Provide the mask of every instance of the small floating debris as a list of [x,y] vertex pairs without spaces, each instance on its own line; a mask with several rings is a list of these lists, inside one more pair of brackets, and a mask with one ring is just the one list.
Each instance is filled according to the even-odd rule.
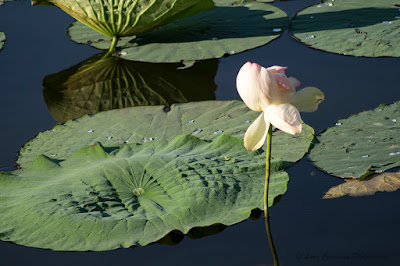
[[218,38],[214,37],[213,36],[212,40],[218,40]]

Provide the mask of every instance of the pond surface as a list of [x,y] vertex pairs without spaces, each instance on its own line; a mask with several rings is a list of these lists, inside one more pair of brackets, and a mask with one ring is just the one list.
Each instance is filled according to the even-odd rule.
[[[327,175],[312,165],[306,157],[288,169],[290,179],[288,190],[278,204],[270,209],[272,231],[281,265],[397,265],[400,260],[400,232],[397,227],[400,216],[397,206],[400,201],[400,192],[382,193],[367,197],[322,200],[323,195],[331,187],[341,183],[340,179]],[[99,52],[95,48],[74,43],[68,38],[66,30],[73,19],[56,7],[32,7],[28,1],[17,1],[0,5],[0,30],[6,33],[7,40],[0,54],[0,77],[1,85],[0,96],[1,138],[0,171],[10,171],[15,169],[14,161],[21,146],[40,132],[50,129],[57,123],[48,111],[42,92],[42,83],[45,76],[56,73],[75,65]],[[358,112],[375,108],[379,104],[396,102],[400,97],[398,79],[400,64],[399,58],[359,58],[327,53],[309,48],[299,43],[285,31],[280,38],[262,47],[219,60],[217,73],[214,80],[216,85],[215,98],[219,100],[240,100],[235,84],[236,73],[246,61],[256,62],[264,66],[277,65],[288,66],[287,75],[296,77],[306,86],[318,86],[325,94],[325,100],[316,113],[302,114],[303,120],[318,132],[335,124],[337,120]],[[265,230],[264,219],[246,221],[227,228],[222,233],[197,239],[184,238],[179,244],[172,246],[155,244],[144,247],[101,252],[59,252],[25,247],[0,241],[0,255],[2,263],[13,265],[109,265],[127,264],[154,265],[273,265]],[[297,10],[319,1],[295,0],[275,4],[292,16]]]

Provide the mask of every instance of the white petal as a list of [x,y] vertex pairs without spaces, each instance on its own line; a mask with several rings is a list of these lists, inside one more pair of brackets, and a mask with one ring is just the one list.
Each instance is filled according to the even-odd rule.
[[313,112],[317,110],[319,103],[321,103],[324,99],[324,95],[318,88],[312,87],[307,87],[301,90],[300,90],[294,94],[294,97],[292,102],[290,103],[292,104],[301,112]]
[[260,97],[262,97],[260,89],[260,82],[259,73],[262,67],[254,63],[246,62],[241,68],[237,76],[236,83],[238,92],[240,96],[245,103],[251,110],[256,111],[262,111],[260,103],[261,100]]
[[264,115],[264,113],[261,113],[261,114],[248,128],[244,137],[244,145],[247,150],[256,150],[262,147],[265,141],[268,131],[269,126],[269,122],[265,120]]
[[298,110],[293,105],[289,104],[282,104],[278,105],[271,105],[264,109],[265,117],[269,122],[277,128],[285,132],[293,135],[301,132],[302,128],[302,121]]

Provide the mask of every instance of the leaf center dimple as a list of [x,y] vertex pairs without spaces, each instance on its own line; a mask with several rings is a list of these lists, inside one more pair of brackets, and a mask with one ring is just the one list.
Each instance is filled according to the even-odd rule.
[[142,188],[135,188],[133,191],[133,193],[137,196],[142,196],[140,195],[144,194],[145,190]]

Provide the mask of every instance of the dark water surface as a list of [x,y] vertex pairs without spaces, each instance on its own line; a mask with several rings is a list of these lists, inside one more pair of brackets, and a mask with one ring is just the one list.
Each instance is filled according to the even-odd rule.
[[[314,167],[306,157],[288,169],[290,179],[288,191],[277,206],[271,208],[271,225],[277,251],[282,265],[400,265],[400,213],[397,208],[400,201],[400,192],[381,193],[368,197],[321,200],[324,193],[331,187],[340,183],[340,179],[325,174]],[[20,147],[27,141],[42,131],[52,128],[56,122],[49,113],[42,95],[42,83],[45,76],[64,70],[98,53],[97,49],[73,43],[66,35],[66,29],[73,19],[56,7],[31,7],[29,1],[8,2],[0,7],[0,30],[6,33],[7,40],[0,54],[0,137],[1,141],[0,170],[9,171],[16,169],[13,162]],[[325,93],[326,99],[316,113],[302,114],[303,120],[314,128],[317,132],[354,113],[374,108],[379,104],[390,103],[400,100],[399,84],[400,58],[359,58],[327,53],[311,49],[297,42],[286,31],[281,37],[265,46],[236,55],[220,59],[215,82],[217,86],[216,100],[240,99],[235,88],[236,74],[243,63],[250,61],[266,66],[273,65],[288,66],[287,74],[296,77],[306,86],[316,86]],[[123,249],[105,252],[59,252],[32,248],[0,242],[0,265],[272,265],[272,258],[269,250],[263,218],[255,221],[248,220],[227,228],[221,233],[199,239],[184,238],[177,246],[169,246],[156,244],[138,248]],[[318,1],[304,0],[293,0],[275,4],[292,15],[297,10]]]

